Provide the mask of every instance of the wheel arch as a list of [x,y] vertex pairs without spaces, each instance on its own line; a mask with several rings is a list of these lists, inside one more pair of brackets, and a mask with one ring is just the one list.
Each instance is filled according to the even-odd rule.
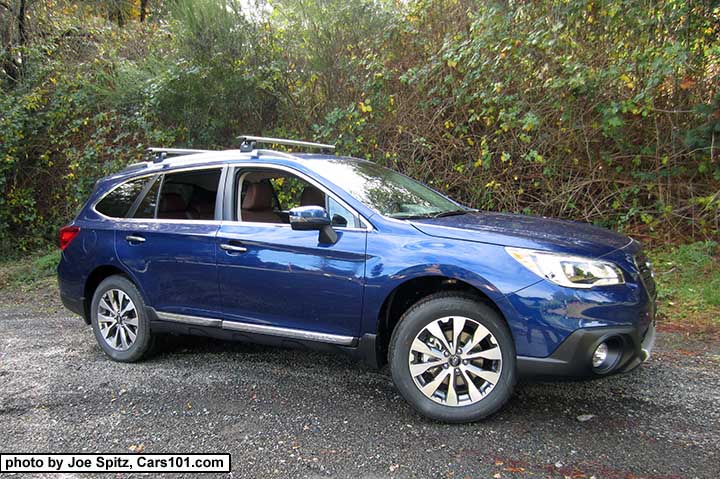
[[441,292],[455,292],[459,295],[468,296],[489,306],[496,311],[508,327],[512,337],[513,335],[507,316],[492,297],[485,290],[489,289],[485,283],[471,282],[452,276],[436,274],[434,275],[419,275],[408,279],[397,285],[387,294],[377,315],[375,332],[376,336],[376,365],[381,366],[387,363],[389,342],[393,332],[403,314],[416,303],[429,295]]
[[103,280],[111,276],[118,275],[124,277],[133,283],[143,297],[145,296],[135,279],[126,271],[116,265],[110,264],[104,264],[97,267],[91,271],[86,280],[84,285],[83,318],[86,324],[90,324],[91,320],[91,309],[92,299],[97,288]]

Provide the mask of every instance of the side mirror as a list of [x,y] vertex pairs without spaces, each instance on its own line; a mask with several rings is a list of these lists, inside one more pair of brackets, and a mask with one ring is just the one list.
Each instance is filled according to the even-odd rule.
[[331,220],[325,208],[317,206],[302,206],[293,208],[289,212],[289,219],[292,230],[319,230],[319,242],[334,244],[338,240],[337,233],[332,229]]
[[323,207],[315,206],[300,206],[289,210],[289,219],[292,229],[297,230],[320,230],[322,227],[331,225],[331,220],[327,212]]

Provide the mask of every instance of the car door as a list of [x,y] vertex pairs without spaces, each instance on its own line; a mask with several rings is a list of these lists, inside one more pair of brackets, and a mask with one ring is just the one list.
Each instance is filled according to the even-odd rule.
[[172,314],[217,318],[222,308],[218,289],[215,239],[220,223],[215,210],[223,167],[213,167],[169,172],[154,178],[149,186],[145,187],[144,196],[135,201],[127,219],[119,221],[116,230],[116,252],[120,261],[136,278],[144,292],[149,303],[159,314],[162,319],[172,319]]
[[[226,216],[217,236],[218,270],[223,307],[224,327],[245,331],[339,343],[347,342],[359,335],[365,271],[366,227],[350,209],[338,203],[338,199],[316,182],[291,170],[277,167],[249,167],[236,169],[229,173],[226,183],[234,194],[226,197]],[[337,231],[338,241],[333,244],[320,244],[318,231],[295,231],[287,220],[287,210],[298,202],[303,193],[308,204],[322,197],[326,207],[332,207],[338,221]],[[272,190],[266,186],[249,188],[249,184],[271,184]]]

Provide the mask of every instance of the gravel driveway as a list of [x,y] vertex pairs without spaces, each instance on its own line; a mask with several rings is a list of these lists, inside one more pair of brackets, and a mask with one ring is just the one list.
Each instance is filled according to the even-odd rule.
[[507,408],[483,423],[468,425],[443,425],[420,418],[398,395],[387,373],[369,370],[343,357],[194,338],[169,337],[160,341],[154,357],[136,365],[110,362],[95,343],[90,328],[59,306],[52,286],[33,293],[33,303],[20,299],[24,296],[0,291],[0,450],[16,452],[174,452],[231,453],[233,477],[373,477],[494,478],[528,477],[589,478],[716,478],[720,476],[720,347],[715,343],[694,342],[675,334],[661,334],[653,360],[629,375],[592,382],[552,384],[520,384]]

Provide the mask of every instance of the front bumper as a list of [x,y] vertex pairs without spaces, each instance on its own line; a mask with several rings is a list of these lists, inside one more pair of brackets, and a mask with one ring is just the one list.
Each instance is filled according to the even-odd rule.
[[[585,328],[579,329],[568,336],[552,355],[542,358],[518,356],[517,361],[518,370],[521,376],[528,377],[573,377],[578,378],[599,377],[631,371],[649,358],[653,350],[656,334],[655,323],[653,320],[644,332],[634,327],[628,326]],[[602,341],[611,345],[611,351],[617,352],[617,357],[609,367],[600,369],[593,368],[591,363],[593,352]]]

